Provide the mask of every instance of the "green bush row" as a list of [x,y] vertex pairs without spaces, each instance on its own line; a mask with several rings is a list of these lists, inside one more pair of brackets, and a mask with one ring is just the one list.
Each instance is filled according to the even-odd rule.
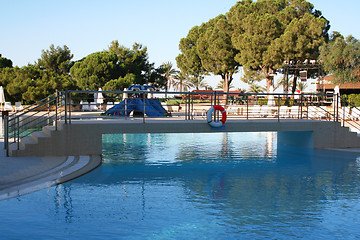
[[342,98],[349,102],[357,107],[360,107],[360,94],[343,94],[345,95],[341,95],[341,99]]
[[[183,104],[187,103],[186,102],[186,99],[168,99],[164,101],[166,102],[166,104],[170,106],[178,105]],[[191,101],[194,103],[210,103],[210,101],[209,100],[205,100],[198,99]]]

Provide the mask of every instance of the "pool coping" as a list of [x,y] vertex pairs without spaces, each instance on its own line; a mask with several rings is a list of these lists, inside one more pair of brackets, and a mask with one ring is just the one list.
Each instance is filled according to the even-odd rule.
[[63,156],[27,157],[6,157],[5,151],[3,147],[3,139],[0,139],[0,165],[1,169],[0,174],[0,201],[12,198],[17,197],[37,191],[49,188],[74,179],[86,174],[100,166],[102,163],[102,155]]

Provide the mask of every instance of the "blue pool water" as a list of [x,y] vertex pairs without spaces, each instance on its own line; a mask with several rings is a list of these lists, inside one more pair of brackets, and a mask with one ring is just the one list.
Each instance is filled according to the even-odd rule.
[[208,134],[146,134],[104,135],[103,140],[104,164],[93,172],[65,184],[21,197],[0,202],[0,231],[1,239],[296,239],[360,239],[360,158],[358,154],[313,150],[278,144],[276,133],[210,133]]

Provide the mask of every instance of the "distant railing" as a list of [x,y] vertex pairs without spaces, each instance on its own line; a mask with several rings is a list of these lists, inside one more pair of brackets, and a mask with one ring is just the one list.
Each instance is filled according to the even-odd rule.
[[[275,119],[279,122],[283,119],[310,119],[339,122],[360,131],[360,110],[336,94],[291,94],[269,93],[238,93],[208,92],[204,93],[198,92],[171,92],[129,91],[70,91],[58,92],[22,110],[4,118],[4,134],[5,146],[8,154],[10,145],[15,145],[16,150],[20,148],[21,139],[28,136],[46,126],[53,126],[57,131],[58,121],[62,120],[66,124],[70,124],[75,119],[125,119],[141,118],[144,124],[148,118],[173,119],[177,118],[185,120],[206,119],[207,110],[214,105],[221,105],[226,109],[228,119]],[[216,120],[220,117],[220,113],[216,110],[212,117]],[[111,109],[118,109],[111,114]],[[333,99],[330,104],[328,99]]]

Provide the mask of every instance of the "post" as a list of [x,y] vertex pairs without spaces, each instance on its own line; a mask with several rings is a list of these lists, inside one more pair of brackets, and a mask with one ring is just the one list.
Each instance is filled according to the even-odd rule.
[[67,124],[67,105],[68,91],[69,90],[65,89],[65,105],[64,103],[65,107],[64,105],[65,109],[65,124]]
[[8,147],[8,116],[4,116],[3,121],[4,121],[3,123],[4,125],[3,124],[4,128],[4,149],[7,149]]
[[184,99],[184,108],[185,106],[184,111],[184,117],[186,121],[187,119],[187,99],[188,95],[186,94],[184,94],[185,98]]
[[338,110],[337,105],[338,107],[337,100],[337,93],[335,97],[335,95],[333,95],[333,105],[334,119],[334,123],[335,121],[338,122],[338,113],[337,108]]
[[191,115],[190,102],[190,93],[188,93],[188,104],[187,102],[188,106],[188,109],[187,107],[188,111],[188,115],[186,116],[188,116],[187,120],[191,120],[191,116],[190,113]]
[[280,122],[280,103],[281,105],[280,98],[280,93],[278,96],[278,122]]
[[127,99],[128,101],[127,97],[124,99],[125,103],[124,101],[125,105],[125,110],[124,114],[125,116],[125,120],[127,120],[127,103],[128,103]]
[[56,88],[56,92],[55,107],[55,131],[59,130],[58,129],[58,123],[57,125],[58,119],[58,98],[59,98],[58,94],[58,90]]
[[191,99],[191,102],[188,103],[192,105],[190,105],[191,109],[190,111],[191,115],[191,120],[195,119],[194,118],[193,111],[194,111],[193,106],[193,95],[190,95]]
[[145,123],[146,105],[145,100],[146,100],[145,96],[145,92],[143,92],[142,96],[143,94],[143,123]]
[[68,115],[69,117],[69,124],[71,124],[71,91],[69,91],[69,98],[68,102],[69,106],[68,111],[69,111]]
[[8,116],[4,116],[4,142],[5,140],[4,146],[6,150],[6,155],[8,158],[9,154],[9,132],[8,125],[9,127],[8,120]]
[[20,150],[20,123],[19,122],[20,118],[19,117],[14,119],[17,119],[17,150]]
[[302,106],[303,108],[303,95],[301,92],[300,103],[300,117],[298,116],[299,119],[302,119],[302,115],[303,111]]
[[247,94],[246,96],[246,119],[248,120],[249,106],[249,98]]
[[[217,93],[218,92],[214,91],[214,104],[212,105],[217,105],[217,97],[218,99]],[[213,118],[215,122],[216,120],[216,113],[214,110],[213,114]]]

